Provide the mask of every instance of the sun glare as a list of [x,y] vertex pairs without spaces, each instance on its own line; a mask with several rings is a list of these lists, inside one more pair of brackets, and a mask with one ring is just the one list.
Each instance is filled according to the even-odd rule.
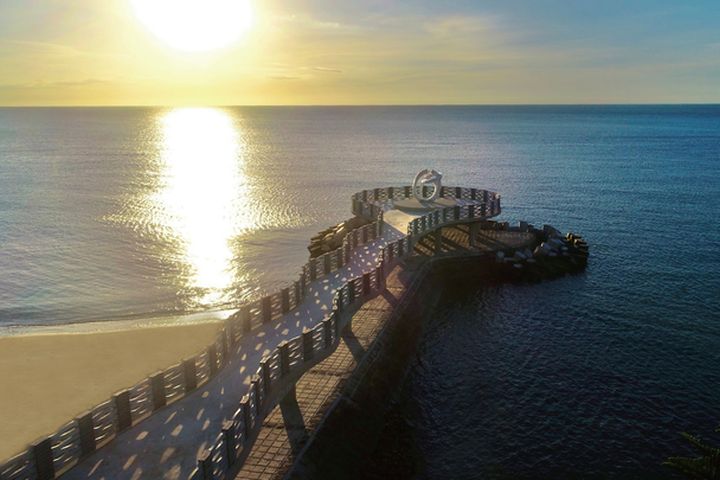
[[163,182],[153,199],[159,213],[158,223],[167,226],[183,247],[179,253],[183,262],[190,267],[189,287],[197,291],[199,305],[211,305],[221,302],[237,273],[232,270],[233,253],[229,243],[233,238],[254,225],[253,217],[246,205],[246,184],[242,171],[244,144],[242,136],[227,113],[213,108],[181,108],[170,111],[159,118],[162,135],[161,165]]
[[253,12],[250,0],[131,0],[136,14],[142,23],[156,36],[171,47],[184,51],[197,52],[212,50],[224,47],[235,42],[253,25]]

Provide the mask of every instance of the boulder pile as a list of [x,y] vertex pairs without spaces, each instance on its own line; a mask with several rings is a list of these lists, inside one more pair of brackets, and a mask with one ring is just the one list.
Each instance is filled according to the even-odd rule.
[[586,267],[589,254],[588,246],[581,236],[573,233],[563,234],[555,228],[549,225],[544,225],[542,230],[535,228],[525,222],[520,222],[520,227],[510,227],[511,230],[525,231],[535,233],[539,243],[533,249],[527,248],[510,251],[501,251],[496,253],[496,262],[510,265],[513,269],[525,271],[532,277],[540,275],[544,277],[557,275],[581,270]]
[[310,253],[310,258],[314,258],[341,247],[344,239],[348,233],[355,229],[372,222],[370,220],[356,216],[320,232],[316,235],[312,237],[308,249]]

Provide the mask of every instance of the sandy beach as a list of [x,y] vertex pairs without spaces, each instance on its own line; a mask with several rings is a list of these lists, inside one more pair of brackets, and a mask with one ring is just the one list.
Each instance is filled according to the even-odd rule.
[[40,333],[0,337],[0,376],[2,383],[0,390],[0,462],[24,449],[27,444],[40,437],[51,433],[78,414],[109,398],[114,392],[133,385],[146,376],[198,352],[209,344],[220,327],[220,322],[137,328],[121,331],[66,333]]

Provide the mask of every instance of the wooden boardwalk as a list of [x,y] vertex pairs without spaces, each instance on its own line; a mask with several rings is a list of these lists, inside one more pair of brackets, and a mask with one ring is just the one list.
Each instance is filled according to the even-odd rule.
[[276,407],[263,423],[257,440],[236,479],[249,480],[266,480],[282,478],[292,465],[297,455],[307,443],[310,435],[319,425],[323,417],[357,368],[359,363],[378,336],[385,324],[396,312],[395,307],[406,292],[408,283],[405,279],[405,269],[397,265],[386,281],[386,291],[365,303],[352,316],[352,320],[342,334],[342,341],[334,353],[328,358],[304,374],[296,386],[296,402],[287,402]]
[[[240,471],[235,480],[278,480],[285,476],[298,455],[333,403],[342,393],[344,385],[354,374],[359,361],[377,338],[383,327],[396,312],[396,306],[407,292],[413,274],[401,265],[397,265],[387,280],[385,293],[368,301],[352,316],[352,320],[342,335],[342,341],[336,351],[327,359],[307,372],[296,385],[296,402],[276,406],[263,423],[259,436]],[[475,246],[470,244],[470,228],[466,225],[439,228],[442,248],[438,255],[457,256],[493,253],[497,251],[528,247],[536,241],[532,233],[494,230],[481,230],[477,232]],[[420,240],[414,248],[417,255],[435,257],[435,236],[431,233]]]
[[[257,470],[263,461],[280,472],[284,461],[261,455],[271,450],[281,458],[284,441],[295,454],[320,411],[328,404],[344,374],[352,372],[378,329],[394,311],[393,289],[402,289],[404,279],[393,270],[414,252],[413,245],[442,226],[479,222],[500,213],[500,195],[483,190],[443,186],[443,198],[453,198],[454,207],[424,211],[404,211],[394,208],[394,201],[410,197],[411,187],[385,187],[353,194],[353,213],[373,219],[373,223],[350,232],[342,248],[310,261],[292,286],[248,304],[228,319],[218,339],[204,353],[138,383],[144,388],[142,416],[133,418],[132,396],[116,396],[104,404],[99,416],[93,412],[68,422],[68,428],[43,439],[0,466],[3,479],[51,480],[61,474],[63,479],[178,479],[226,478],[234,463],[246,461]],[[304,375],[311,380],[295,388],[303,403],[294,402],[296,415],[306,410],[305,414],[292,416],[292,408],[271,410],[278,398],[283,405],[293,398],[284,394]],[[357,329],[352,328],[340,339],[331,328],[343,328],[340,320],[351,308],[359,307]],[[447,244],[463,246],[462,229],[448,230]],[[198,369],[208,370],[199,384]],[[328,355],[333,355],[308,373],[317,362]],[[256,431],[260,438],[253,449]]]

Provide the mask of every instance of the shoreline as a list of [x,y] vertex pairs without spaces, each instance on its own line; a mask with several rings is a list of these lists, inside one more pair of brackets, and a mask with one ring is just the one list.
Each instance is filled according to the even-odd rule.
[[131,318],[123,318],[104,320],[46,325],[35,324],[31,325],[0,325],[0,338],[32,336],[39,335],[82,334],[119,332],[138,329],[193,325],[213,323],[220,323],[238,310],[236,309],[219,310],[194,312],[183,314],[173,314],[146,316],[138,315]]

